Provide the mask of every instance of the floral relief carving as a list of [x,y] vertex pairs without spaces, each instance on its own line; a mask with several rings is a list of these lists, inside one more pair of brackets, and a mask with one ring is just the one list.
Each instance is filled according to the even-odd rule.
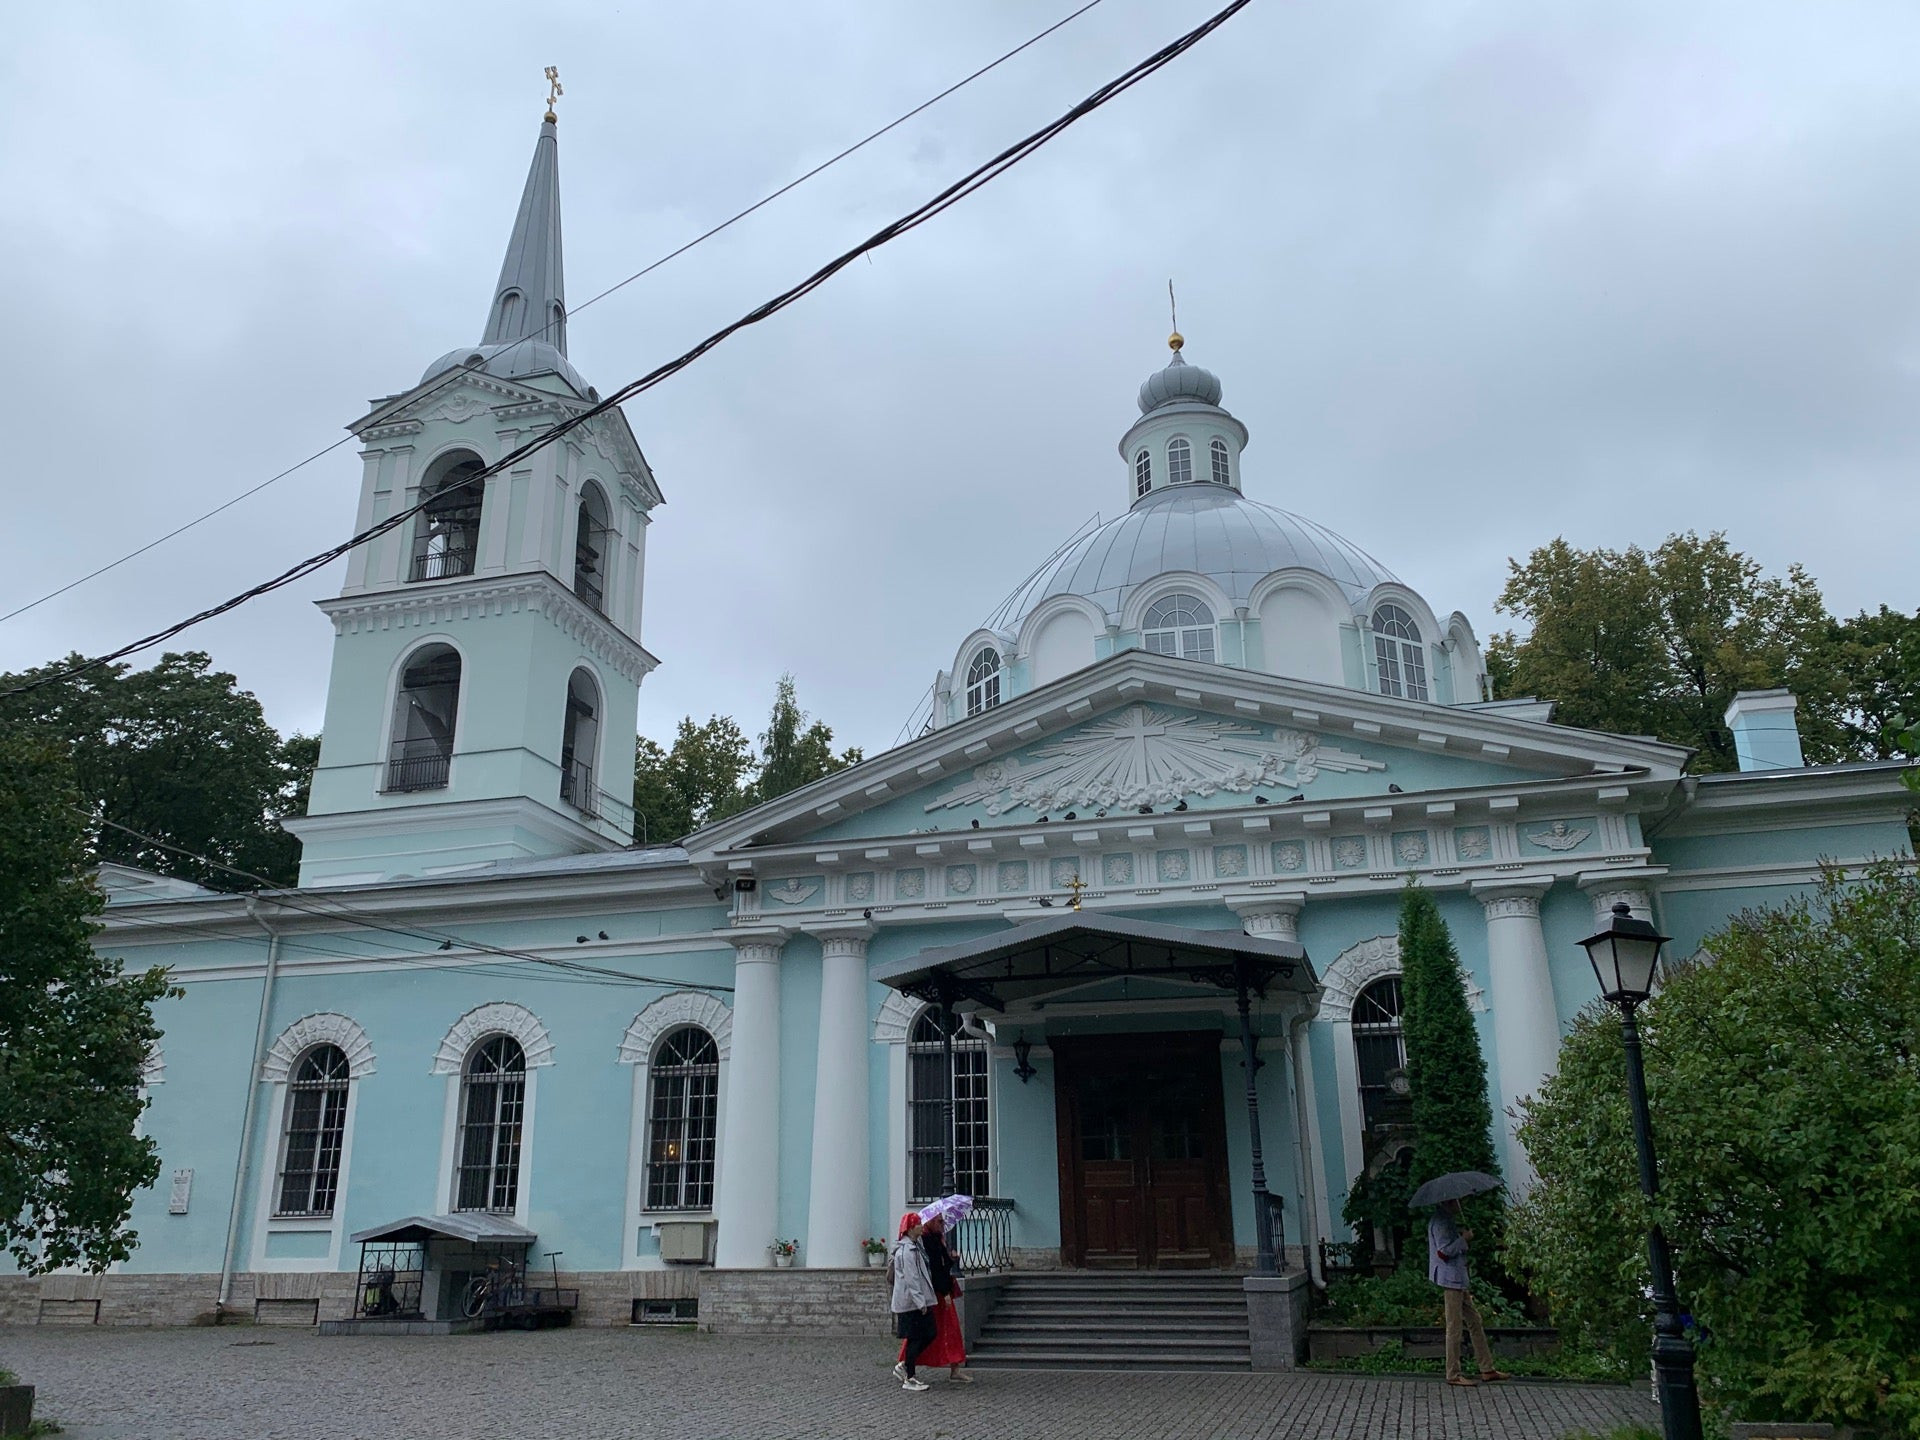
[[846,899],[852,903],[865,903],[873,898],[875,891],[875,876],[873,872],[857,872],[848,875],[846,879]]
[[895,878],[895,895],[903,899],[919,899],[925,894],[925,870],[916,868],[899,871]]
[[1134,858],[1130,853],[1104,855],[1102,867],[1103,883],[1110,886],[1122,886],[1134,884]]
[[1397,833],[1393,838],[1393,847],[1396,864],[1412,866],[1424,863],[1429,856],[1428,838],[1424,831]]
[[1469,827],[1456,830],[1456,854],[1463,860],[1475,861],[1487,858],[1491,852],[1491,835],[1488,827]]
[[470,1051],[481,1039],[494,1034],[505,1034],[517,1040],[522,1048],[528,1070],[554,1064],[554,1049],[546,1028],[531,1011],[520,1005],[507,1002],[492,1002],[474,1008],[457,1019],[438,1047],[430,1073],[444,1075],[459,1074]]
[[1244,845],[1216,847],[1214,851],[1214,873],[1221,878],[1236,878],[1245,876],[1248,871],[1248,852]]
[[1323,772],[1383,771],[1387,764],[1322,743],[1318,735],[1263,727],[1134,704],[1088,725],[1062,740],[1036,748],[1024,761],[1013,757],[989,761],[976,768],[970,781],[925,805],[926,812],[978,804],[993,816],[1023,807],[1045,814],[1080,808],[1173,804],[1187,796],[1206,797],[1222,792],[1246,794],[1259,787],[1301,790]]
[[328,1011],[308,1015],[292,1023],[275,1040],[262,1060],[260,1076],[264,1082],[286,1083],[299,1056],[314,1045],[333,1044],[341,1049],[348,1062],[350,1076],[356,1079],[374,1072],[374,1053],[370,1042],[361,1026],[347,1016]]
[[1352,836],[1338,837],[1333,843],[1333,858],[1335,866],[1342,869],[1353,869],[1362,868],[1367,862],[1367,847],[1364,838]]
[[949,893],[957,895],[968,895],[974,890],[976,882],[976,867],[970,864],[964,865],[951,865],[946,868],[945,877],[946,888]]
[[1077,858],[1055,858],[1050,862],[1049,881],[1051,888],[1058,890],[1070,888],[1080,875],[1080,864]]
[[1276,842],[1272,845],[1273,862],[1276,870],[1283,872],[1295,872],[1304,869],[1306,864],[1305,843],[1295,840]]
[[1027,890],[1029,877],[1029,867],[1027,861],[1008,861],[999,863],[997,874],[997,887],[1000,893],[1018,893]]
[[1190,875],[1190,861],[1189,852],[1185,850],[1160,851],[1157,856],[1157,873],[1160,883],[1178,883],[1186,881]]
[[676,992],[656,1000],[636,1015],[620,1041],[618,1061],[625,1064],[649,1064],[656,1043],[667,1033],[683,1025],[696,1025],[714,1038],[720,1059],[726,1060],[730,1054],[731,1009],[714,995],[696,992]]

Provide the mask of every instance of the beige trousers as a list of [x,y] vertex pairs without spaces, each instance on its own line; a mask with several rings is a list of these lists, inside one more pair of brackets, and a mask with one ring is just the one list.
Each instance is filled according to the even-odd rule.
[[1463,1317],[1470,1333],[1479,1369],[1483,1372],[1490,1372],[1497,1368],[1485,1331],[1482,1318],[1468,1291],[1446,1287],[1443,1291],[1445,1306],[1445,1374],[1448,1380],[1461,1377],[1460,1360],[1461,1336]]

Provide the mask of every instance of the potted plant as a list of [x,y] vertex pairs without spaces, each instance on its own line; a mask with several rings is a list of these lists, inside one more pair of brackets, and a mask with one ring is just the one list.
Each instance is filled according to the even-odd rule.
[[861,1242],[867,1268],[879,1268],[884,1265],[888,1248],[886,1242],[870,1236]]
[[774,1265],[779,1268],[790,1268],[794,1265],[799,1243],[797,1239],[782,1239],[776,1238],[769,1247],[772,1253]]

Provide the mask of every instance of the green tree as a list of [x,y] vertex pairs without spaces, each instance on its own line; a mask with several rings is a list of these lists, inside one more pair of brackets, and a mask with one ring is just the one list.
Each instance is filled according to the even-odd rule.
[[1906,735],[1906,717],[1920,715],[1920,612],[1910,616],[1882,605],[1877,611],[1830,623],[1818,659],[1828,681],[1822,694],[1805,697],[1822,711],[1821,720],[1833,733],[1833,741],[1819,758],[1876,759],[1920,757],[1913,739]]
[[748,782],[755,764],[747,738],[734,719],[715,715],[699,726],[689,716],[681,720],[670,752],[644,736],[637,740],[634,798],[636,838],[655,844],[671,844],[702,826],[738,812],[748,804]]
[[1524,565],[1514,561],[1497,606],[1530,627],[1523,639],[1512,631],[1492,637],[1488,666],[1499,696],[1531,694],[1555,701],[1560,723],[1617,733],[1650,735],[1696,749],[1689,768],[1708,773],[1738,768],[1733,739],[1722,717],[1736,691],[1787,686],[1820,704],[1801,720],[1809,760],[1845,758],[1845,736],[1825,719],[1836,684],[1822,665],[1830,621],[1817,586],[1797,565],[1783,578],[1764,576],[1758,563],[1730,547],[1724,534],[1671,536],[1655,550],[1579,550],[1560,539],[1532,552]]
[[[1708,959],[1678,967],[1642,1015],[1650,1101],[1662,1168],[1659,1218],[1674,1248],[1681,1300],[1701,1326],[1700,1367],[1707,1398],[1741,1418],[1834,1421],[1920,1438],[1920,1021],[1920,877],[1900,863],[1883,863],[1852,884],[1830,872],[1814,896],[1743,915],[1704,942]],[[1623,1353],[1644,1356],[1652,1334],[1646,1304],[1645,1210],[1637,1191],[1617,1021],[1596,1003],[1565,1040],[1557,1073],[1527,1107],[1522,1133],[1541,1180],[1511,1220],[1509,1260],[1529,1272],[1563,1324]]]
[[134,1192],[156,1180],[161,1165],[154,1141],[136,1136],[142,1067],[159,1034],[150,1008],[169,988],[161,968],[127,977],[117,962],[97,955],[89,940],[103,901],[88,877],[91,859],[72,761],[60,743],[15,732],[0,732],[0,1243],[29,1272],[76,1265],[95,1271],[130,1255],[138,1236],[126,1227]]
[[[102,822],[93,837],[93,857],[227,889],[248,884],[216,866],[175,852],[188,851],[288,886],[297,879],[298,845],[277,823],[279,816],[304,808],[305,789],[317,756],[317,737],[295,736],[285,742],[267,721],[258,701],[228,673],[214,671],[205,652],[168,653],[146,671],[109,665],[0,702],[0,728],[30,729],[69,748],[81,800]],[[77,657],[0,680],[0,689],[80,661]],[[158,845],[136,838],[128,829],[154,838]]]
[[835,755],[832,746],[833,731],[822,722],[813,720],[797,704],[794,677],[789,673],[780,678],[766,730],[760,736],[760,769],[751,786],[751,803],[758,805],[859,762],[863,753],[856,747]]

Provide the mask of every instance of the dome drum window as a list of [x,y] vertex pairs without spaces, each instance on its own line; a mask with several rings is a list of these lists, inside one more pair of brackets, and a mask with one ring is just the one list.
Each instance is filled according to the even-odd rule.
[[998,705],[1001,699],[1001,661],[997,652],[989,646],[976,653],[968,667],[966,681],[966,713],[970,718]]
[[1422,637],[1412,616],[1401,606],[1387,602],[1377,608],[1372,619],[1378,668],[1378,687],[1381,694],[1423,701],[1430,699]]
[[1216,438],[1211,442],[1210,449],[1212,483],[1225,486],[1231,484],[1230,458],[1228,448],[1222,440]]
[[1191,445],[1186,439],[1177,437],[1168,443],[1168,482],[1172,485],[1183,485],[1193,482]]
[[1153,653],[1209,663],[1216,660],[1214,616],[1204,600],[1188,593],[1174,593],[1155,601],[1147,610],[1142,627],[1143,647]]
[[1152,470],[1150,453],[1143,448],[1135,458],[1135,474],[1136,498],[1143,497],[1149,493],[1152,487]]

